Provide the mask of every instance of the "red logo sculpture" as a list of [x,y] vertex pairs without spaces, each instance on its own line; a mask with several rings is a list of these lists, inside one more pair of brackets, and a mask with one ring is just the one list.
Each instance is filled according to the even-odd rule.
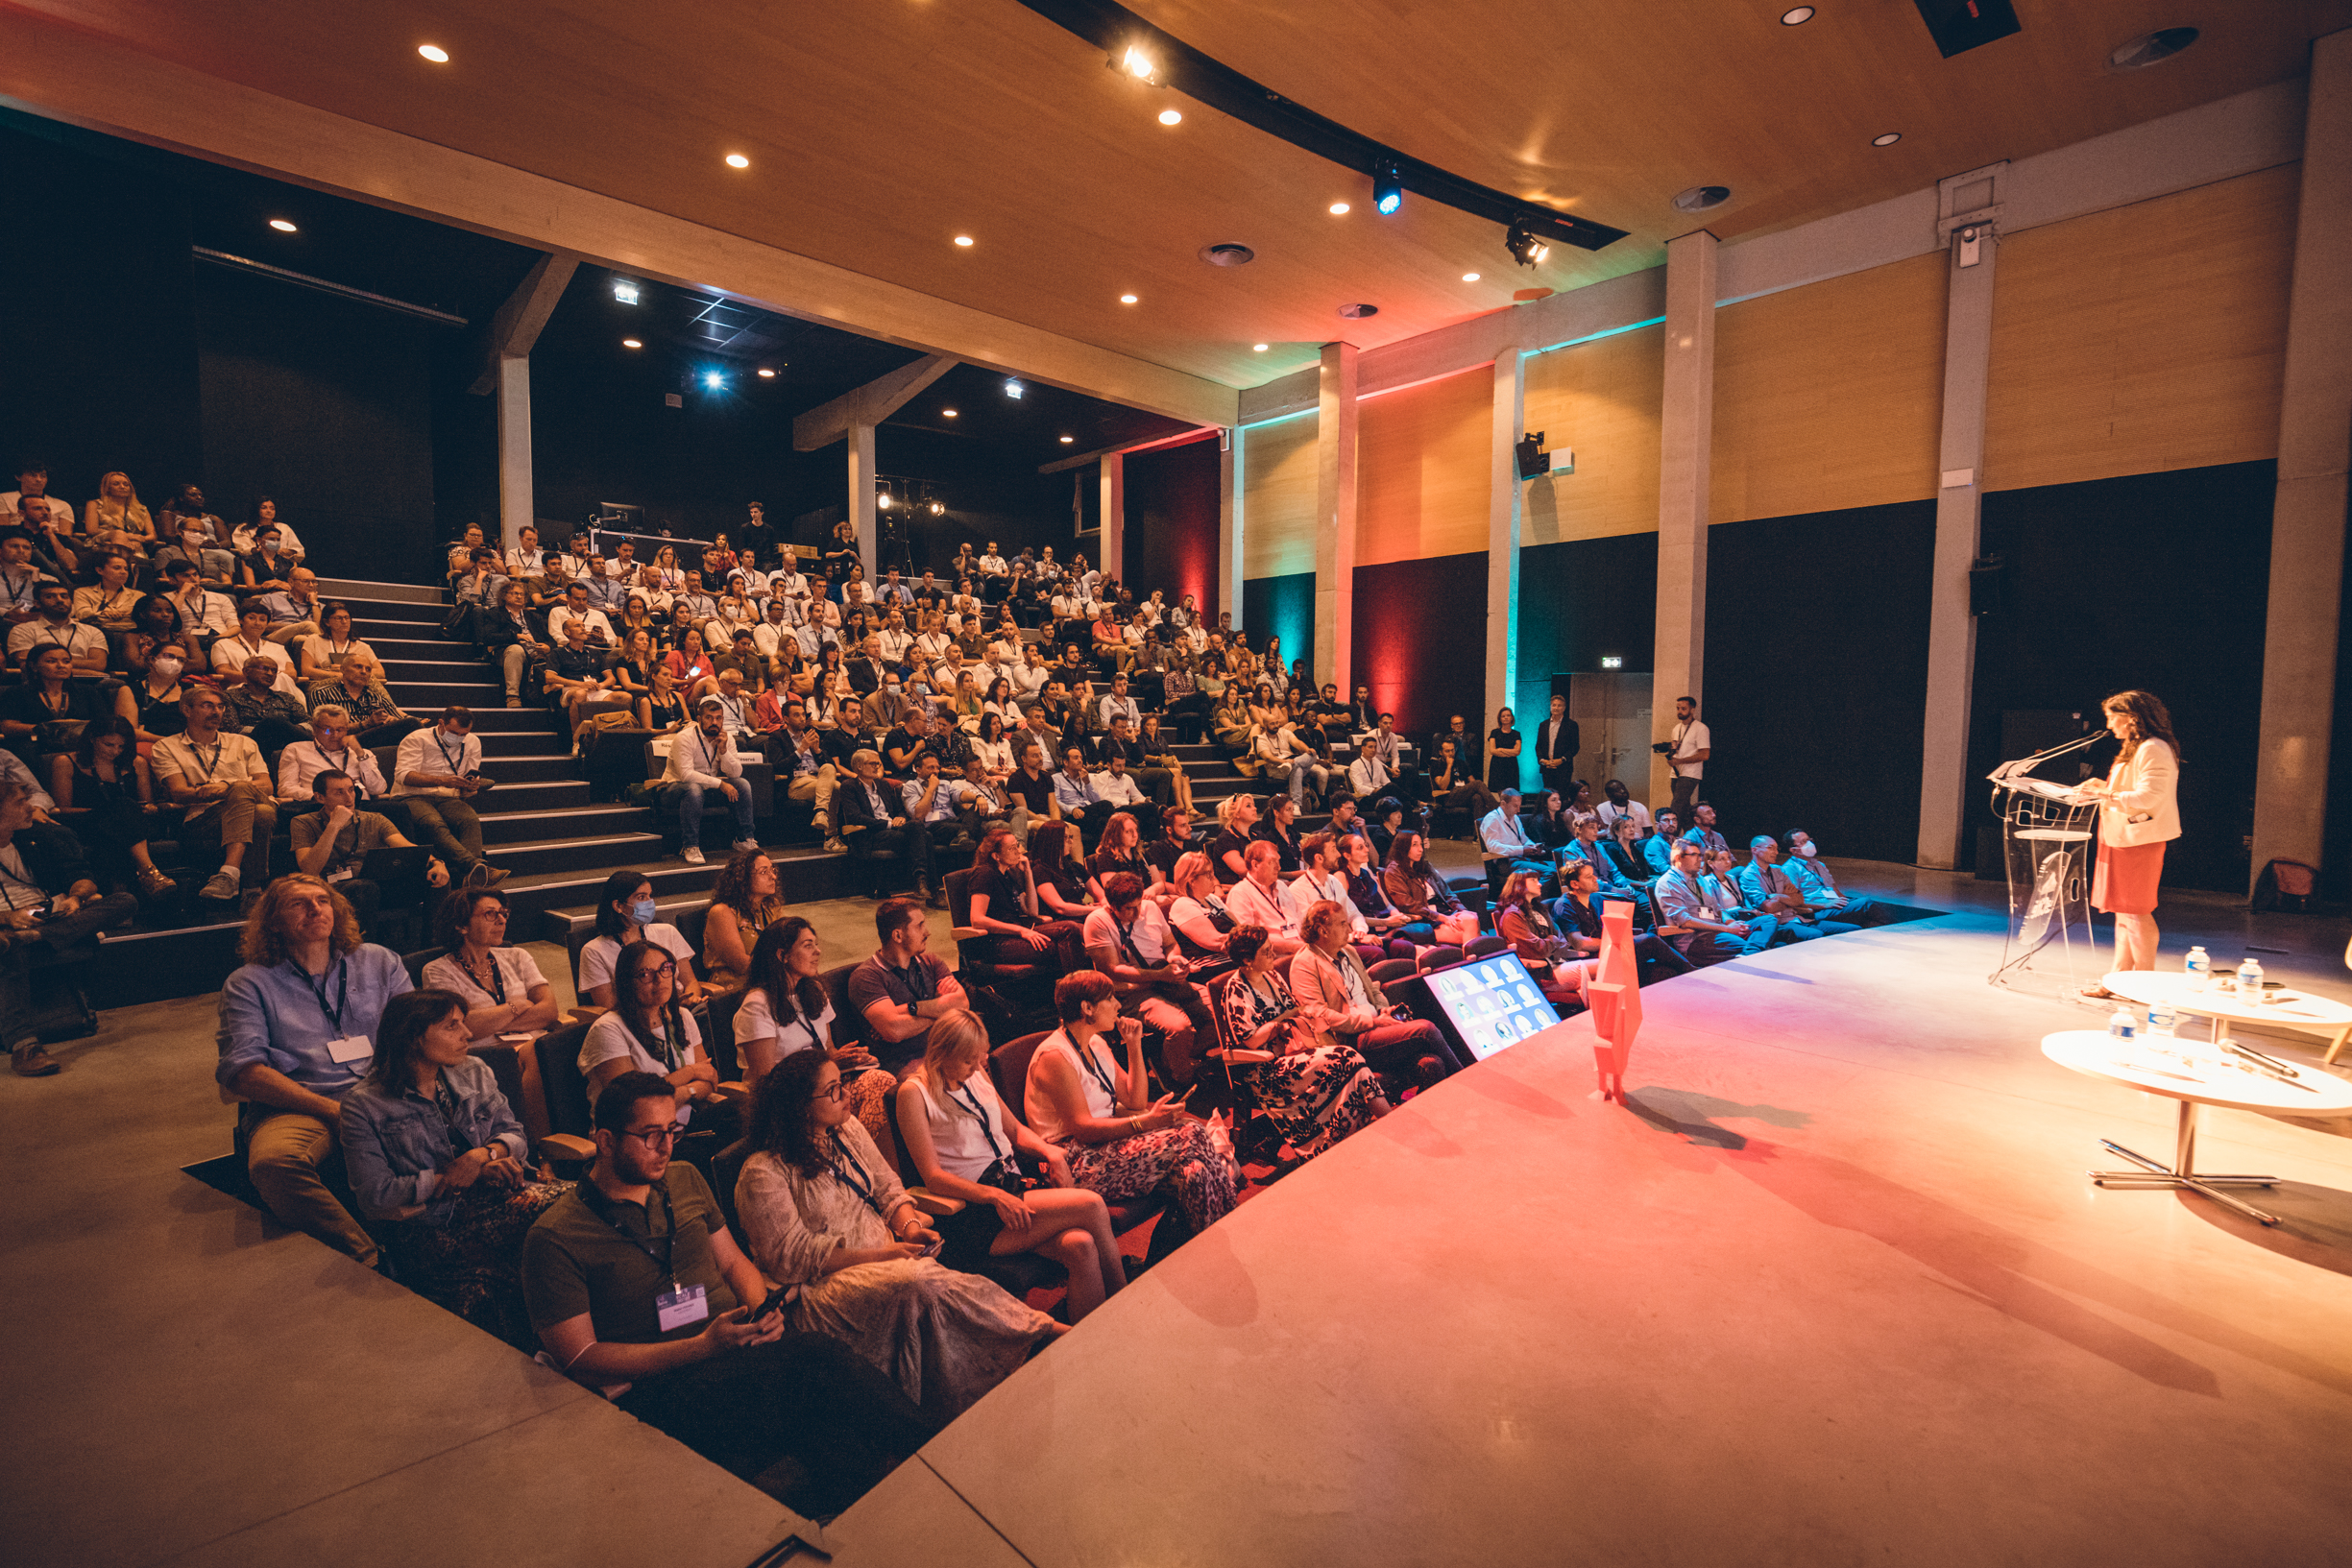
[[1593,1048],[1601,1098],[1625,1102],[1623,1076],[1633,1042],[1641,1023],[1637,959],[1636,955],[1631,905],[1612,899],[1602,908],[1603,936],[1601,953],[1587,989],[1595,1036]]

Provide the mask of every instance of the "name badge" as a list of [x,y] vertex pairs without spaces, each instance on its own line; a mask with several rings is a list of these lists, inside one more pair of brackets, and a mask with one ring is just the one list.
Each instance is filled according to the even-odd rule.
[[372,1057],[374,1050],[372,1039],[366,1036],[348,1036],[328,1042],[327,1049],[331,1061],[340,1064],[357,1061]]
[[705,1287],[697,1285],[675,1288],[656,1295],[657,1316],[660,1330],[665,1333],[702,1321],[709,1316]]

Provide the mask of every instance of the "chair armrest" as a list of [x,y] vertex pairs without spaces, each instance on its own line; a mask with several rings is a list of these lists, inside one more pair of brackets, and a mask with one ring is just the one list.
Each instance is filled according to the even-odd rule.
[[587,1162],[595,1158],[595,1147],[592,1140],[573,1135],[554,1133],[540,1140],[540,1149],[547,1155],[570,1161]]
[[1243,1065],[1271,1062],[1277,1059],[1277,1054],[1271,1051],[1237,1048],[1222,1052],[1223,1058],[1228,1065]]
[[582,1004],[571,1009],[565,1015],[568,1022],[578,1024],[591,1024],[603,1015],[608,1009],[589,1004]]
[[958,943],[980,940],[990,934],[980,928],[969,926],[958,926],[952,929],[952,938]]
[[717,1083],[712,1091],[712,1098],[716,1100],[729,1101],[747,1100],[753,1093],[747,1083],[737,1080]]
[[920,1186],[906,1188],[907,1194],[920,1212],[931,1218],[946,1218],[962,1212],[967,1206],[967,1200],[936,1194]]

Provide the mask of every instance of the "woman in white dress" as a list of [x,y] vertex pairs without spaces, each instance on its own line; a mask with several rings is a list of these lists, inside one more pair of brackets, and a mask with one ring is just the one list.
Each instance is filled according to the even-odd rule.
[[894,1378],[909,1398],[935,1419],[952,1420],[1019,1366],[1039,1343],[1067,1330],[985,1279],[947,1268],[930,1255],[940,1240],[894,1176],[844,1101],[838,1068],[823,1052],[804,1051],[786,1058],[763,1077],[749,1140],[755,1147],[736,1186],[737,1208],[750,1254],[768,1280],[799,1288],[790,1307],[794,1328],[837,1338]]

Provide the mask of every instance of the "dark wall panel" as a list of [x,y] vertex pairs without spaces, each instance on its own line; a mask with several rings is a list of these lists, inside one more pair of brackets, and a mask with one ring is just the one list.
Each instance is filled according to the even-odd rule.
[[[2080,711],[2094,717],[2102,698],[2127,687],[2149,689],[2168,704],[2181,741],[2183,837],[2167,852],[2166,883],[2243,893],[2246,885],[2256,764],[2275,464],[2258,462],[1990,494],[1983,501],[1982,550],[2004,558],[2004,613],[1978,617],[1970,777],[1979,777],[1998,763],[2002,711],[2027,709]],[[1997,831],[1981,790],[1972,797],[1967,820],[1979,832]],[[2101,769],[2113,759],[2104,745],[2093,757]]]
[[1141,601],[1155,588],[1174,605],[1189,592],[1211,621],[1222,608],[1217,601],[1220,524],[1218,441],[1211,438],[1130,455],[1125,462],[1127,515],[1125,581]]
[[1480,552],[1359,567],[1355,570],[1352,643],[1356,682],[1369,685],[1379,710],[1395,712],[1399,729],[1412,736],[1443,730],[1451,712],[1464,712],[1471,730],[1484,733],[1477,716],[1483,700],[1486,555]]
[[[1094,470],[1040,475],[1034,452],[950,434],[908,426],[885,426],[877,433],[877,461],[882,473],[914,477],[935,486],[948,511],[936,518],[918,513],[908,525],[907,543],[914,569],[943,569],[962,542],[971,541],[977,553],[993,539],[1009,558],[1024,548],[1055,547],[1057,560],[1067,561],[1079,546],[1071,503],[1081,483],[1087,491],[1099,491]],[[827,491],[815,504],[838,499],[845,480],[846,446],[828,449]]]
[[1739,846],[1752,834],[1805,828],[1835,855],[1910,863],[1916,856],[1934,523],[1933,501],[1714,525],[1709,529],[1704,711],[1713,743],[1703,797],[1716,804],[1722,831]]
[[1545,712],[1554,673],[1599,672],[1603,657],[1622,657],[1624,671],[1643,671],[1654,662],[1658,535],[1653,532],[1571,541],[1529,547],[1521,552],[1515,707],[1523,730],[1531,730]]
[[1244,581],[1242,588],[1243,613],[1239,618],[1252,646],[1262,649],[1271,635],[1281,638],[1286,663],[1312,657],[1314,644],[1316,574],[1310,571]]

